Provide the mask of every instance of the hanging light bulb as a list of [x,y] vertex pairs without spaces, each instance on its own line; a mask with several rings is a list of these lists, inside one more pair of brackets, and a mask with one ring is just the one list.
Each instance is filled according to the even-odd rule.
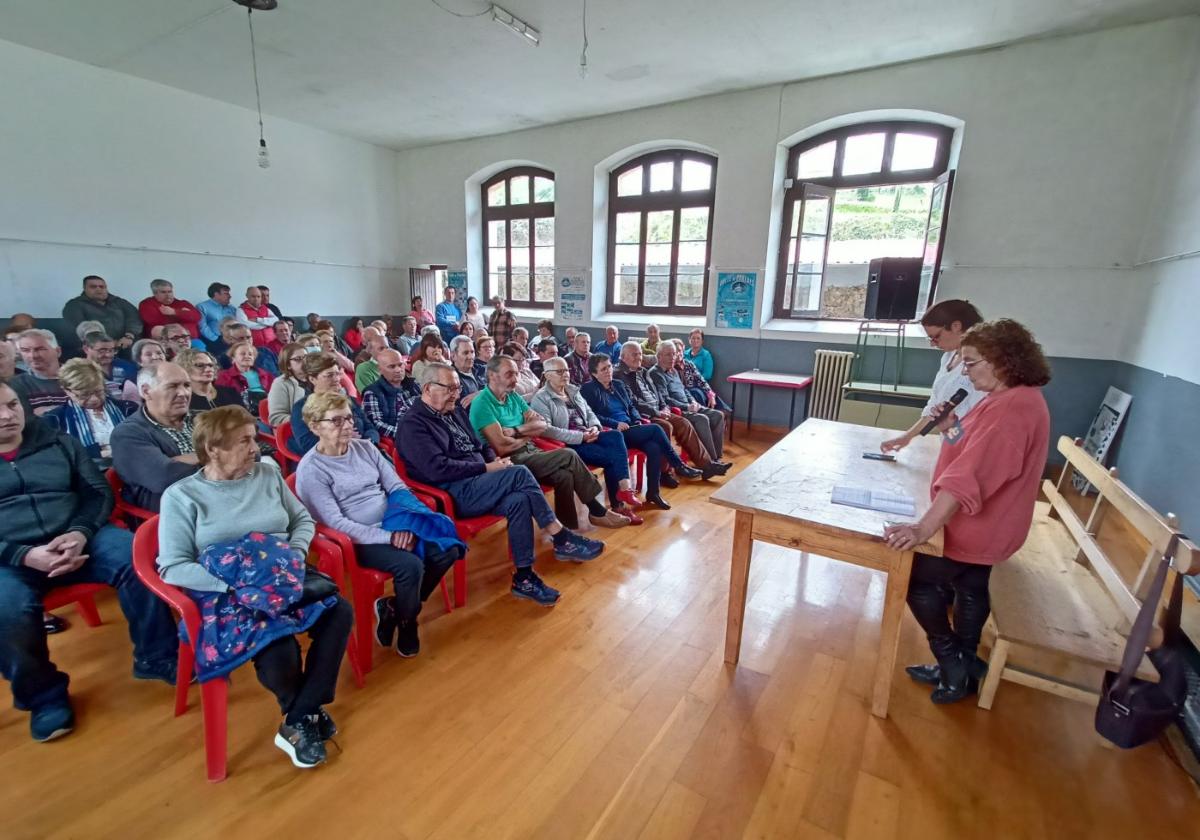
[[265,139],[260,137],[260,146],[258,154],[258,166],[263,169],[266,169],[270,167],[270,161],[268,148]]
[[259,131],[259,148],[257,156],[258,166],[263,169],[268,169],[270,165],[269,153],[265,139],[261,105],[261,98],[257,66],[256,49],[252,14],[254,10],[269,11],[277,8],[277,0],[233,0],[236,4],[246,7],[251,50],[252,63]]
[[586,80],[588,76],[588,64],[587,55],[589,44],[587,30],[587,0],[583,0],[582,17],[583,43],[580,56],[579,71],[579,77]]

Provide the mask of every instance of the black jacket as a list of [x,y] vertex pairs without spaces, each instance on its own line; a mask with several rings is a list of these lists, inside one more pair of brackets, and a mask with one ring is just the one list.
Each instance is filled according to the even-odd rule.
[[398,452],[412,478],[422,483],[439,486],[449,482],[481,475],[486,471],[486,464],[496,458],[492,448],[478,436],[471,426],[467,413],[460,407],[456,407],[451,417],[471,440],[473,448],[470,453],[457,453],[452,445],[451,434],[443,419],[419,399],[412,406],[401,421],[395,441]]
[[0,564],[20,567],[29,550],[70,531],[82,532],[89,540],[107,522],[113,507],[113,499],[108,484],[80,442],[73,438],[56,433],[49,425],[36,418],[30,418],[26,424],[16,459],[11,463],[0,458]]

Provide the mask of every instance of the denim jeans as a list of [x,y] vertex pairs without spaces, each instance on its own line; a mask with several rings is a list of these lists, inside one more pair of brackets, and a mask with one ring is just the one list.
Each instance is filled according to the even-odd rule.
[[447,572],[462,555],[461,548],[452,547],[443,551],[431,543],[426,544],[425,559],[420,558],[412,551],[398,549],[389,543],[381,544],[357,544],[355,548],[358,561],[361,565],[389,574],[393,577],[396,618],[401,621],[407,621],[417,618],[422,604],[434,590]]
[[516,568],[532,567],[534,560],[534,533],[531,520],[535,520],[543,529],[554,523],[555,517],[537,481],[527,467],[516,465],[505,469],[440,485],[453,499],[457,515],[461,517],[471,517],[492,514],[505,516],[507,522],[509,545]]
[[679,468],[684,466],[682,460],[672,447],[668,434],[657,424],[632,425],[622,433],[628,448],[639,449],[646,453],[647,494],[651,496],[659,496],[661,472],[668,467]]
[[132,533],[107,524],[95,534],[85,549],[90,558],[76,571],[54,578],[29,567],[0,566],[0,674],[10,682],[16,709],[30,710],[67,701],[68,676],[57,669],[50,660],[43,622],[42,597],[55,587],[86,583],[105,583],[116,589],[121,609],[127,619],[135,660],[153,662],[175,661],[178,643],[175,624],[168,607],[141,584],[131,566]]
[[628,451],[621,433],[614,431],[602,431],[596,441],[589,443],[582,443],[571,446],[586,465],[602,469],[610,505],[617,504],[617,494],[620,488],[620,481],[629,479],[628,458]]

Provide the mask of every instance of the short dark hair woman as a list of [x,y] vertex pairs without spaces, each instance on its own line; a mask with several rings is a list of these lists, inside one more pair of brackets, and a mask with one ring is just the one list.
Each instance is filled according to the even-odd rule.
[[[944,557],[915,554],[907,598],[911,610],[925,632],[938,665],[911,666],[907,671],[917,681],[935,685],[930,699],[936,703],[956,702],[974,691],[987,666],[975,653],[990,609],[988,583],[992,567],[1018,551],[1029,533],[1049,443],[1049,413],[1040,388],[1051,380],[1050,369],[1039,344],[1024,326],[1007,318],[972,326],[961,339],[961,364],[975,388],[986,396],[961,424],[949,417],[941,426],[960,433],[947,435],[934,470],[930,491],[933,502],[927,513],[917,523],[888,526],[883,533],[889,546],[907,551],[927,541],[940,528],[944,528]],[[953,625],[947,616],[953,605]]]

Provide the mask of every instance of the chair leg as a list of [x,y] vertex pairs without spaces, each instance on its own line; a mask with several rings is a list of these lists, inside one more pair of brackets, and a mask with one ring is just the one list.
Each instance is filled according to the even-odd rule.
[[452,612],[451,598],[450,598],[448,586],[444,576],[440,582],[440,588],[442,595],[446,612]]
[[381,588],[374,586],[362,575],[353,580],[353,592],[355,619],[355,631],[357,639],[357,655],[360,665],[360,669],[364,676],[373,669],[373,644],[374,602],[381,594]]
[[353,632],[348,636],[347,645],[347,657],[350,662],[356,687],[361,688],[365,685],[365,675],[363,669],[363,662],[359,648],[357,635]]
[[82,597],[76,602],[78,611],[86,624],[90,627],[101,627],[102,621],[94,600],[93,596],[89,594]]
[[457,561],[454,566],[454,606],[460,608],[466,606],[467,596],[466,560],[465,556]]
[[189,688],[194,666],[194,651],[190,644],[181,641],[179,645],[177,663],[175,693],[176,691],[175,717],[181,716],[187,711]]
[[227,702],[228,684],[226,678],[220,677],[204,682],[201,687],[201,699],[204,722],[204,730],[207,776],[209,782],[220,782],[226,778],[227,749]]
[[994,697],[1002,678],[1010,645],[1008,641],[997,638],[992,648],[991,654],[988,665],[988,672],[979,692],[978,707],[987,710],[992,708]]

